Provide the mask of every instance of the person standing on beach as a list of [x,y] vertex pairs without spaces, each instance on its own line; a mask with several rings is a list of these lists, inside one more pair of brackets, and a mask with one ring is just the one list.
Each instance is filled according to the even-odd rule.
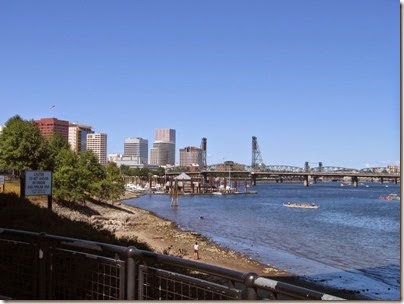
[[193,255],[194,259],[199,259],[199,247],[198,242],[195,242],[194,247],[194,251]]

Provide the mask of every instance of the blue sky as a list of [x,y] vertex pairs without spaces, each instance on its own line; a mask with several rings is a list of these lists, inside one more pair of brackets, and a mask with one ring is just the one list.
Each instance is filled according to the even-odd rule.
[[360,168],[398,164],[400,159],[400,63],[399,2],[395,0],[312,0],[227,0],[181,1],[177,0],[57,1],[1,0],[0,5],[0,103],[0,125],[16,114],[26,119],[52,117],[93,126],[95,132],[108,133],[108,153],[123,152],[123,143],[126,137],[144,137],[152,148],[155,128],[173,128],[177,134],[177,150],[187,146],[199,146],[202,137],[207,137],[208,165],[229,160],[251,165],[251,138],[256,135],[264,162],[268,164],[303,166],[306,160],[315,166],[321,161],[323,165]]

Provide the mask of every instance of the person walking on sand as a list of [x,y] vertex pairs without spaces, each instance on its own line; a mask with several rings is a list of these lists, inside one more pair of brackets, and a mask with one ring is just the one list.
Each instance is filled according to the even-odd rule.
[[199,259],[199,247],[198,242],[195,242],[194,246],[194,250],[193,257],[195,259]]

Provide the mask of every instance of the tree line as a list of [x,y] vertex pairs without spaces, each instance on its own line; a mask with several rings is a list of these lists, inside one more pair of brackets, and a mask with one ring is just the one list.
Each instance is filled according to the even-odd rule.
[[18,114],[7,121],[3,130],[0,134],[0,169],[12,171],[14,175],[19,175],[26,170],[44,170],[53,172],[53,195],[54,199],[68,202],[78,202],[85,203],[88,199],[111,200],[115,200],[125,193],[124,182],[120,171],[115,163],[109,163],[105,166],[100,165],[97,157],[92,151],[88,150],[82,153],[78,154],[71,150],[66,139],[57,134],[53,134],[49,140],[43,137],[36,123],[32,120],[24,120]]

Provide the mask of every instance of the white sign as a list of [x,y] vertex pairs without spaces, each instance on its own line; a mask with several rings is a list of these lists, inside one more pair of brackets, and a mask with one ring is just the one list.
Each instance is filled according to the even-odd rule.
[[4,176],[0,176],[0,185],[4,185],[5,183],[5,177]]
[[52,195],[52,171],[25,171],[25,195],[28,196],[44,195],[48,196]]

